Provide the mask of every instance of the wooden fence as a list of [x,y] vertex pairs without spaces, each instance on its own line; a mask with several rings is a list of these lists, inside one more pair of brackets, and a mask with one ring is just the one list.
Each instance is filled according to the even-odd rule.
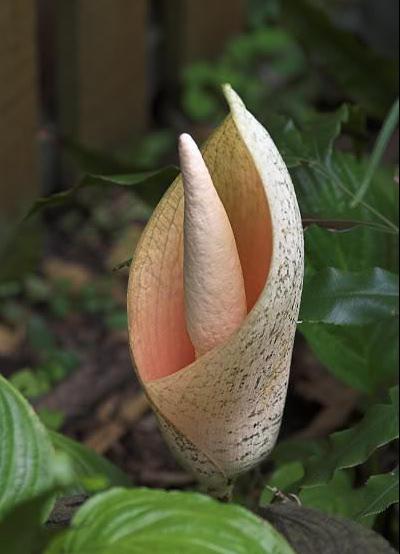
[[177,90],[183,68],[192,61],[217,58],[227,41],[244,29],[246,0],[0,0],[0,216],[16,214],[18,209],[43,191],[43,158],[46,154],[46,125],[51,124],[59,133],[70,135],[90,147],[111,147],[122,143],[135,133],[143,132],[151,122],[151,102],[159,88],[168,92]]

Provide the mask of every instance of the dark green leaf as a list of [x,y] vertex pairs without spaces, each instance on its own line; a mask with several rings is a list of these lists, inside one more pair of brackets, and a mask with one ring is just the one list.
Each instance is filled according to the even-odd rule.
[[46,536],[45,531],[42,525],[43,521],[43,514],[47,509],[53,495],[53,493],[46,493],[32,498],[19,504],[9,511],[0,522],[0,551],[6,554],[40,554],[46,542]]
[[369,478],[366,484],[354,489],[352,476],[347,471],[341,470],[336,472],[332,480],[327,483],[311,487],[306,487],[298,494],[303,505],[314,508],[327,513],[340,515],[357,520],[362,523],[369,525],[373,524],[376,515],[384,511],[391,505],[399,502],[399,478],[398,471],[373,476]]
[[373,405],[366,413],[363,419],[354,427],[332,434],[325,445],[321,454],[311,457],[305,466],[305,476],[301,486],[313,486],[329,482],[337,470],[353,467],[366,461],[375,450],[399,437],[398,404],[398,387],[391,390],[390,403]]
[[336,472],[333,477],[328,483],[302,489],[299,494],[299,498],[304,506],[316,509],[322,512],[334,515],[339,515],[349,518],[353,518],[360,508],[359,496],[353,486],[351,475],[345,471],[341,470]]
[[1,478],[0,497],[0,516],[18,503],[42,492],[49,488],[53,482],[52,461],[54,452],[46,430],[31,407],[18,391],[5,379],[0,374],[0,435],[1,439],[0,458],[0,474]]
[[76,185],[68,190],[38,199],[29,210],[24,219],[25,220],[47,208],[63,205],[73,200],[78,190],[91,186],[113,186],[134,187],[136,193],[144,200],[153,206],[158,202],[162,195],[180,171],[174,166],[169,166],[160,170],[127,174],[105,175],[96,175],[88,174]]
[[53,431],[49,431],[49,435],[56,452],[62,452],[67,455],[70,460],[76,483],[72,489],[73,493],[82,492],[85,488],[85,483],[92,478],[101,477],[105,477],[105,487],[120,486],[128,486],[130,483],[129,478],[122,471],[109,461],[83,445],[59,433]]
[[364,327],[340,327],[335,325],[317,324],[302,324],[298,327],[316,356],[336,377],[350,386],[365,393],[372,393],[382,386],[389,386],[395,382],[398,364],[398,322],[394,320]]
[[399,285],[398,276],[378,268],[357,272],[347,272],[329,267],[314,274],[309,278],[305,280],[300,315],[300,321],[307,323],[323,323],[339,325],[364,325],[391,318],[398,314],[398,291]]
[[233,505],[224,505],[200,494],[139,489],[133,490],[116,489],[96,496],[81,507],[73,519],[71,530],[57,540],[46,550],[44,554],[54,554],[68,551],[70,554],[94,551],[98,554],[131,554],[148,552],[154,554],[176,554],[180,552],[187,554],[231,554],[235,553],[250,554],[295,554],[286,542],[271,526],[243,508]]
[[360,488],[360,493],[362,500],[362,508],[356,517],[361,521],[371,515],[379,514],[395,503],[399,503],[399,473],[398,469],[396,471],[389,473],[378,475],[374,475],[370,477],[364,487]]

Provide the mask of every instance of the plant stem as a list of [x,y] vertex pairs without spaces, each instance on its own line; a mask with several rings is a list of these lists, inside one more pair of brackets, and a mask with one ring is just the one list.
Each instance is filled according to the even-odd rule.
[[366,172],[360,188],[351,204],[351,207],[356,207],[362,200],[367,192],[373,177],[386,149],[388,143],[394,131],[398,124],[399,118],[399,99],[397,99],[385,120],[381,130],[376,140]]

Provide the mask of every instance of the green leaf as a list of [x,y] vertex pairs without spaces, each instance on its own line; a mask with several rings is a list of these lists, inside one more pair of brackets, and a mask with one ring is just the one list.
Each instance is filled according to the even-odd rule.
[[300,321],[307,323],[323,323],[339,325],[365,325],[393,317],[398,314],[398,276],[378,268],[357,272],[347,272],[328,267],[314,274],[310,278],[305,280],[300,315]]
[[397,236],[380,233],[378,228],[365,227],[364,224],[345,232],[334,232],[312,225],[306,229],[304,236],[306,261],[307,266],[315,271],[321,270],[327,267],[335,267],[344,271],[358,272],[375,266],[393,272],[397,271],[397,252],[395,248],[397,241]]
[[53,493],[45,493],[25,501],[11,509],[0,522],[0,547],[2,552],[9,554],[38,554],[46,543],[46,534],[42,525],[43,515],[51,500]]
[[62,452],[67,455],[70,461],[76,483],[70,492],[72,494],[76,494],[85,490],[85,485],[91,482],[92,478],[105,477],[105,482],[102,488],[118,486],[130,486],[130,481],[127,475],[117,467],[106,459],[83,445],[59,433],[53,431],[49,431],[49,435],[56,452]]
[[52,485],[53,480],[52,463],[54,451],[46,431],[31,407],[19,392],[15,390],[9,382],[0,375],[0,435],[1,439],[0,458],[0,474],[1,478],[0,497],[0,516],[20,502],[44,491]]
[[354,519],[369,526],[373,524],[376,515],[384,511],[393,504],[399,502],[399,476],[398,471],[377,475],[370,477],[365,485],[357,488],[353,487],[353,480],[349,472],[340,469],[328,483],[310,487],[303,488],[299,495],[301,501],[303,505],[320,510],[327,513],[341,515],[348,518]]
[[73,519],[71,529],[64,536],[57,538],[44,554],[96,552],[96,554],[130,554],[147,552],[155,554],[174,554],[181,552],[187,554],[230,554],[235,553],[258,554],[294,554],[283,537],[278,534],[271,525],[239,506],[221,504],[208,497],[193,493],[171,492],[143,489],[116,489],[95,496],[82,506]]
[[321,453],[311,458],[305,465],[305,476],[301,486],[313,486],[330,481],[337,470],[353,467],[365,462],[376,449],[399,437],[398,404],[398,387],[391,389],[390,396],[390,403],[373,405],[358,424],[351,428],[332,434],[326,442]]
[[134,187],[136,194],[151,205],[155,205],[159,200],[167,188],[179,173],[179,169],[174,166],[169,166],[156,171],[140,172],[127,174],[105,175],[96,175],[88,174],[75,186],[67,190],[36,200],[25,216],[24,221],[47,208],[55,207],[63,205],[73,200],[76,194],[80,189],[93,186],[113,186]]
[[354,489],[351,476],[348,472],[340,470],[335,473],[331,481],[325,484],[305,488],[299,493],[299,497],[303,505],[333,515],[339,515],[349,518],[354,518],[356,513],[360,510],[360,502],[359,491]]
[[309,117],[302,129],[302,140],[307,149],[308,158],[314,159],[325,164],[329,164],[332,157],[334,143],[341,133],[343,124],[347,122],[349,117],[349,111],[346,105],[342,105],[337,111],[330,113],[319,113]]
[[299,324],[299,330],[305,337],[310,347],[316,356],[339,380],[356,389],[369,394],[373,393],[382,386],[390,386],[395,382],[398,364],[398,327],[397,320],[361,327],[340,327],[335,325],[319,324]]
[[282,23],[297,38],[304,48],[312,62],[319,68],[323,68],[347,94],[367,108],[371,114],[378,116],[384,116],[397,95],[398,70],[395,62],[389,62],[372,52],[367,45],[363,44],[350,32],[334,26],[327,14],[313,2],[309,0],[283,0]]
[[396,471],[384,474],[371,476],[363,488],[359,489],[362,502],[362,508],[356,516],[361,522],[369,516],[381,513],[393,504],[400,502],[399,501],[399,472],[398,469]]
[[295,168],[314,160],[320,163],[325,164],[329,163],[332,156],[334,143],[341,133],[342,127],[348,120],[349,116],[349,109],[345,104],[335,111],[330,113],[317,113],[308,116],[307,120],[298,128],[292,120],[288,120],[279,116],[275,116],[271,122],[271,132],[286,163],[289,168]]

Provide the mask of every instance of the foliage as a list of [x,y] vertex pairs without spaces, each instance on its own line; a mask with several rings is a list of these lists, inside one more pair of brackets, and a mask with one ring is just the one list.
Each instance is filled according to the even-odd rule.
[[0,516],[7,512],[11,507],[20,504],[22,501],[47,492],[57,483],[57,460],[66,460],[69,470],[69,482],[78,490],[90,488],[90,478],[102,476],[101,489],[108,486],[127,485],[129,481],[122,471],[103,458],[82,445],[53,431],[47,431],[25,398],[6,380],[0,375],[0,399],[2,447],[0,451],[0,467],[2,478],[2,486],[0,490]]
[[361,421],[353,427],[333,434],[325,440],[309,445],[309,449],[299,456],[296,443],[289,441],[278,446],[272,456],[279,465],[268,481],[261,499],[261,504],[266,506],[272,499],[276,488],[286,493],[296,493],[304,504],[331,513],[338,514],[367,523],[374,521],[368,516],[373,516],[383,511],[392,504],[398,502],[398,470],[370,477],[367,482],[357,489],[353,488],[354,475],[348,469],[363,465],[379,448],[399,437],[398,407],[398,387],[391,389],[389,402],[385,404],[377,404],[370,407]]
[[[183,106],[190,120],[215,122],[226,113],[219,92],[221,82],[229,81],[268,128],[292,175],[304,222],[306,266],[299,330],[315,357],[338,379],[359,392],[359,400],[349,425],[327,437],[312,441],[291,439],[280,442],[270,458],[274,468],[264,476],[265,486],[260,503],[272,510],[282,495],[324,513],[340,515],[369,527],[376,524],[377,516],[398,502],[398,471],[391,455],[384,464],[380,457],[390,452],[398,435],[397,375],[398,349],[398,186],[395,181],[397,167],[385,159],[385,150],[398,123],[397,67],[339,23],[332,6],[316,0],[288,0],[268,2],[253,0],[248,31],[231,42],[217,63],[198,62],[187,69],[184,77]],[[65,282],[50,283],[35,271],[42,244],[41,216],[68,205],[83,206],[86,193],[94,205],[114,187],[125,190],[141,203],[144,220],[179,171],[173,166],[151,170],[172,144],[174,133],[168,130],[149,136],[132,156],[123,159],[88,150],[64,138],[64,149],[76,160],[82,172],[78,182],[67,190],[37,200],[19,224],[1,229],[0,299],[3,319],[10,325],[26,322],[27,342],[36,354],[37,363],[13,373],[8,381],[0,376],[0,540],[6,541],[8,553],[104,552],[239,552],[293,552],[284,539],[268,524],[239,506],[224,506],[202,495],[129,488],[129,479],[120,469],[77,442],[47,428],[60,426],[63,414],[49,413],[35,414],[24,397],[34,398],[44,394],[78,367],[79,359],[75,353],[60,347],[48,321],[37,313],[44,308],[51,318],[60,319],[77,310],[101,320],[108,329],[126,328],[126,316],[110,295],[110,281],[90,282],[74,292]],[[84,493],[94,494],[79,510],[65,534],[49,533],[42,525],[57,495]],[[110,234],[112,214],[98,208],[93,219],[103,235]],[[71,220],[65,222],[67,233],[81,224],[71,212]],[[343,100],[358,103],[340,105]],[[130,264],[121,260],[120,268]]]
[[276,554],[293,554],[293,551],[282,537],[272,527],[241,507],[221,504],[209,498],[197,494],[138,489],[131,490],[121,489],[114,489],[97,496],[83,506],[74,517],[70,531],[60,537],[46,550],[46,554],[53,554],[66,551],[76,553],[93,549],[102,554],[128,551],[132,553],[150,552],[168,554],[180,551],[193,554],[245,552],[257,554],[276,552]]
[[[305,49],[310,59],[317,67],[325,69],[331,78],[335,80],[342,90],[372,113],[379,116],[384,115],[397,93],[397,66],[395,62],[386,60],[358,41],[356,37],[350,32],[335,26],[331,19],[324,9],[311,0],[282,0],[282,22],[300,42]],[[375,79],[370,79],[373,74]]]
[[26,500],[44,491],[52,485],[53,480],[51,470],[51,459],[54,454],[51,442],[44,428],[28,403],[11,385],[7,380],[0,376],[0,434],[1,438],[0,463],[1,486],[0,491],[0,517],[11,507],[19,502]]
[[[306,60],[301,50],[290,35],[282,28],[260,27],[233,40],[217,64],[199,62],[187,68],[184,75],[185,85],[183,100],[184,109],[190,117],[196,120],[215,120],[222,117],[224,109],[219,92],[220,84],[229,81],[261,119],[268,121],[268,116],[276,111],[288,113],[294,116],[299,115],[307,111],[308,102],[315,96],[315,79],[307,72]],[[262,73],[262,80],[255,75]]]

